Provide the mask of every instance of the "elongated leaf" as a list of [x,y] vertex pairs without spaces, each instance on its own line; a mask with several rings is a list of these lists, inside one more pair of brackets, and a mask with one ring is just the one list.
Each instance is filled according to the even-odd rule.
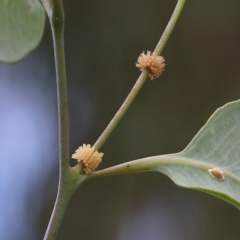
[[[203,128],[198,133],[186,148],[186,149],[179,153],[152,157],[137,160],[99,171],[93,174],[93,177],[142,171],[158,171],[170,177],[177,185],[202,191],[220,198],[232,204],[240,210],[240,101],[235,101],[224,106],[216,111]],[[224,172],[224,179],[218,179],[218,174],[215,178],[211,176],[208,169],[218,168]]]
[[36,48],[40,41],[43,33],[45,20],[45,14],[39,0],[0,0],[0,61],[7,62],[9,63],[18,61],[35,48]]

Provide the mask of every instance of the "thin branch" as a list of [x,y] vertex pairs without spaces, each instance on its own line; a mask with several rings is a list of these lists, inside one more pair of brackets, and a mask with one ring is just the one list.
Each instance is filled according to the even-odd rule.
[[178,20],[183,8],[186,1],[187,0],[178,0],[177,4],[171,17],[160,39],[154,51],[155,52],[159,55],[160,55],[168,40]]
[[[81,175],[81,167],[77,168],[69,168],[69,141],[68,118],[67,95],[66,73],[65,66],[64,41],[63,35],[64,29],[64,12],[61,0],[49,0],[51,4],[48,4],[48,0],[42,0],[44,6],[48,14],[52,30],[54,47],[56,69],[57,81],[58,103],[59,131],[59,159],[60,171],[58,191],[57,197],[51,218],[45,235],[44,240],[55,240],[59,228],[68,203],[71,196],[78,186],[87,178],[85,175]],[[97,150],[102,146],[116,126],[123,116],[140,90],[148,75],[148,71],[146,70],[142,72],[142,73],[125,101],[110,123],[95,144]],[[176,23],[185,2],[185,0],[179,0],[172,16],[155,50],[159,55],[168,39]],[[97,173],[93,176],[99,175]]]
[[65,65],[64,38],[64,14],[62,2],[61,0],[52,0],[51,3],[52,11],[48,9],[48,14],[51,26],[53,39],[55,60],[56,69],[57,91],[58,110],[59,132],[59,181],[58,192],[55,204],[49,224],[45,235],[44,240],[51,240],[55,239],[66,208],[73,191],[70,190],[69,182],[71,178],[69,167],[69,136],[68,115],[67,92],[66,74]]
[[[128,109],[140,90],[148,76],[148,71],[144,70],[139,77],[137,81],[131,91],[122,105],[108,125],[96,142],[94,145],[96,150],[99,150],[108,138],[117,125],[120,121]],[[177,4],[171,17],[166,28],[159,41],[154,51],[159,55],[163,49],[172,32],[177,21],[179,17],[183,7],[185,3],[185,0],[178,0]]]

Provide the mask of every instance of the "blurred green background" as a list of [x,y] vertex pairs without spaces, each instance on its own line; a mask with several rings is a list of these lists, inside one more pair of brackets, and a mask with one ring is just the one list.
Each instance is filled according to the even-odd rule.
[[[197,0],[187,1],[179,20],[162,54],[166,60],[166,67],[162,76],[155,81],[147,80],[139,95],[116,129],[101,150],[105,153],[100,169],[131,160],[156,155],[179,152],[186,146],[215,110],[226,103],[240,98],[240,2],[236,0]],[[71,152],[84,143],[94,143],[120,106],[131,89],[139,75],[139,70],[134,66],[141,51],[154,49],[175,7],[176,0],[118,0],[86,1],[69,0],[64,2],[66,19],[65,38],[69,99]],[[68,207],[57,238],[59,240],[198,240],[240,240],[240,213],[236,208],[207,194],[178,187],[165,176],[158,173],[140,173],[131,175],[108,177],[89,181],[83,184],[73,197]],[[55,122],[54,135],[57,142],[57,132],[55,78],[51,34],[47,21],[44,37],[39,48],[23,60],[25,68],[23,72],[30,71],[28,64],[36,62],[35,75],[30,81],[36,81],[45,86],[43,91],[51,91],[53,96],[49,104],[53,105]],[[46,160],[54,164],[52,171],[47,174],[41,187],[30,194],[30,203],[36,196],[41,196],[41,205],[34,230],[36,234],[30,238],[25,232],[14,239],[42,239],[54,204],[58,177],[58,167],[57,150],[55,141],[53,158]],[[28,218],[34,211],[34,206],[29,204],[25,211]],[[23,62],[11,66],[1,65],[10,71]]]

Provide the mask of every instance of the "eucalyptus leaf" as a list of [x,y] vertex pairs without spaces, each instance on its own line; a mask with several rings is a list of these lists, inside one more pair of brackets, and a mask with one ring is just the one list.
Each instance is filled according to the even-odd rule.
[[[184,187],[202,191],[220,198],[232,204],[240,210],[240,100],[226,104],[217,110],[184,150],[180,153],[165,155],[155,156],[137,160],[95,172],[92,177],[104,176],[108,175],[128,173],[143,171],[158,171],[168,176],[178,185]],[[216,176],[210,174],[209,169],[216,169],[224,172],[220,177]]]
[[18,61],[24,57],[31,51],[37,47],[42,37],[44,29],[45,21],[45,13],[41,4],[38,0],[0,0],[0,61],[10,63]]

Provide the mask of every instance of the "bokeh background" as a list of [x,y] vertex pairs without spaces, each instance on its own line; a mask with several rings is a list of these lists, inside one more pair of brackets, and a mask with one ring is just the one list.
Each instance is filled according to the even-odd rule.
[[[127,161],[154,155],[179,152],[186,146],[215,110],[226,103],[240,98],[240,0],[196,0],[187,2],[174,31],[163,52],[167,65],[163,75],[157,80],[147,81],[137,98],[123,119],[102,149],[105,154],[101,169]],[[47,226],[56,196],[58,177],[58,136],[56,90],[51,33],[47,22],[46,29],[41,45],[22,61],[12,65],[0,64],[0,239],[9,240],[42,240]],[[68,83],[71,153],[82,143],[94,143],[118,109],[139,76],[139,70],[135,67],[136,59],[143,50],[153,50],[167,24],[177,0],[102,0],[64,1],[66,17],[65,39]],[[224,240],[240,240],[240,213],[236,208],[225,202],[204,193],[178,187],[167,177],[158,173],[141,173],[131,175],[108,177],[90,181],[83,184],[73,197],[68,207],[56,240]]]

